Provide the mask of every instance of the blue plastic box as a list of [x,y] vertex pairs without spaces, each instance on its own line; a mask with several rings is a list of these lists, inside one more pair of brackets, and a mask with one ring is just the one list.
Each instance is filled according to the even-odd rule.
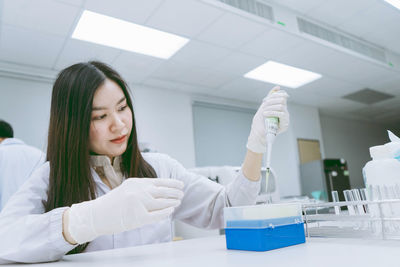
[[225,230],[227,249],[258,251],[265,251],[303,243],[305,242],[304,224],[302,220],[301,211],[301,205],[297,204],[278,204],[251,206],[229,208],[225,208],[224,212],[225,226]]

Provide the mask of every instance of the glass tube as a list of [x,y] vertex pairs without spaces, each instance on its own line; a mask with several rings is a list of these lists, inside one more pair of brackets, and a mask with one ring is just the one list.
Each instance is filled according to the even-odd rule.
[[[381,200],[381,196],[379,186],[368,185],[368,190],[367,199],[370,201],[374,201]],[[370,216],[374,217],[375,218],[380,218],[380,208],[378,204],[370,204],[369,207]],[[372,232],[376,235],[378,236],[382,235],[382,222],[378,221],[375,221],[371,223],[372,228]]]
[[[338,193],[337,191],[331,191],[332,197],[333,202],[339,202],[339,198]],[[335,214],[340,214],[340,206],[334,206]]]
[[[361,200],[361,196],[358,189],[352,189],[351,192],[352,192],[354,201],[360,202]],[[363,205],[359,204],[357,204],[357,208],[358,214],[365,214],[364,208]]]
[[[361,190],[360,188],[360,192],[361,200],[364,201],[368,201],[370,200],[368,196],[368,192],[366,188],[362,188]],[[369,209],[368,205],[364,205],[364,209],[367,214],[369,214]]]
[[[344,197],[346,202],[350,202],[354,201],[353,196],[353,195],[350,190],[345,190],[343,191]],[[355,215],[355,210],[353,206],[351,205],[347,205],[348,211],[350,216],[351,215]]]

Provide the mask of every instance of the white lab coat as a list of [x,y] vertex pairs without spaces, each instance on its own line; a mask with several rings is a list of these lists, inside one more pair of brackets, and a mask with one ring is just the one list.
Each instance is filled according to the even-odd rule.
[[8,200],[30,176],[34,170],[45,162],[45,154],[37,148],[27,145],[22,141],[16,138],[7,138],[0,143],[0,212]]
[[[85,252],[107,249],[118,248],[161,242],[166,242],[172,239],[172,220],[177,219],[195,226],[206,228],[223,228],[223,208],[227,206],[248,205],[255,204],[256,198],[259,191],[260,183],[250,181],[240,172],[237,178],[230,184],[225,187],[213,182],[202,176],[187,171],[180,163],[166,155],[155,153],[144,153],[144,158],[155,170],[158,177],[176,179],[181,180],[184,184],[184,197],[181,204],[175,211],[171,218],[118,234],[100,236],[90,243]],[[36,170],[30,178],[10,200],[0,215],[0,263],[15,262],[41,262],[58,260],[69,251],[75,247],[67,242],[62,235],[62,213],[67,207],[58,208],[45,213],[43,204],[47,199],[47,190],[49,182],[49,162]],[[92,174],[95,180],[99,196],[106,194],[110,190],[101,180],[97,174],[92,168]]]

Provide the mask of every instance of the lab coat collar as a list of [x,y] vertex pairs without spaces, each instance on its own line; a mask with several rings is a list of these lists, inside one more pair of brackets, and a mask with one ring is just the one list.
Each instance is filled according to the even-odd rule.
[[116,169],[120,170],[121,158],[121,156],[115,157],[114,156],[113,163],[111,164],[111,161],[109,157],[104,155],[91,155],[90,158],[90,162],[92,166],[102,166],[111,165],[113,166],[113,168],[118,168]]
[[8,145],[21,144],[25,144],[22,140],[15,138],[5,138],[7,139],[3,140],[4,141],[0,143],[0,145]]
[[124,177],[123,173],[121,169],[121,160],[122,160],[120,156],[114,158],[112,165],[109,157],[108,157],[104,155],[92,155],[90,158],[90,163],[93,168],[100,178],[106,178],[110,184],[112,189],[120,185],[124,179]]

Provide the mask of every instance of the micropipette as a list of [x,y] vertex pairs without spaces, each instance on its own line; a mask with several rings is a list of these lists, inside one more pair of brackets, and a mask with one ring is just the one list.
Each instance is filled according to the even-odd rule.
[[267,148],[266,159],[266,165],[265,186],[265,193],[267,194],[269,174],[270,174],[270,162],[272,149],[272,145],[274,141],[277,134],[279,122],[279,118],[275,117],[267,117],[266,119],[265,117],[266,137]]
[[[266,161],[266,165],[265,186],[265,194],[269,193],[268,192],[268,181],[270,173],[270,164],[272,148],[272,145],[274,141],[278,131],[279,127],[279,118],[277,117],[266,117],[264,121],[266,129],[266,142],[267,146]],[[275,87],[272,91],[273,92],[277,92],[280,90],[279,87]]]

